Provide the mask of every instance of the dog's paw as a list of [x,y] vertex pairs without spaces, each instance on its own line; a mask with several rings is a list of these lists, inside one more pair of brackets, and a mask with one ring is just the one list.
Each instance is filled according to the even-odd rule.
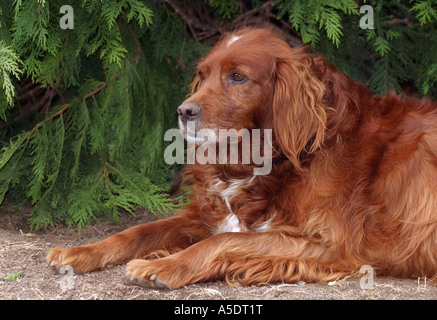
[[68,265],[62,265],[58,262],[56,261],[51,261],[49,265],[56,274],[68,274],[73,273],[78,275],[82,275],[83,273],[73,268],[72,266]]
[[171,283],[171,279],[165,275],[171,270],[163,271],[166,269],[159,265],[159,263],[163,259],[153,260],[155,261],[137,259],[130,261],[127,265],[127,278],[131,283],[147,288],[174,289],[179,287]]
[[76,274],[80,274],[91,271],[96,269],[96,262],[92,255],[90,252],[89,248],[83,247],[76,247],[74,248],[55,248],[50,250],[46,258],[47,261],[52,269],[58,273],[64,273],[65,267],[70,267]]
[[70,265],[64,261],[68,260],[72,260],[70,259],[69,258],[69,253],[70,249],[66,248],[54,248],[49,251],[47,256],[46,259],[49,264],[49,265],[55,272],[59,273],[63,272],[61,270],[62,267],[67,267],[65,266]]

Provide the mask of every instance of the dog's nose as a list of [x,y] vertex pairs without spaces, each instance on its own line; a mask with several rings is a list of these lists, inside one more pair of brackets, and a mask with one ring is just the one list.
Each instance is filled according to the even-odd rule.
[[201,114],[202,110],[199,105],[195,103],[190,102],[188,103],[184,103],[180,105],[177,109],[178,114],[181,119],[186,121],[190,121],[194,120]]

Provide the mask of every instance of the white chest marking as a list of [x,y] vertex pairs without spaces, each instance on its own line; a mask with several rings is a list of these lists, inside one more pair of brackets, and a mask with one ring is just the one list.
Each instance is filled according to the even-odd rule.
[[[224,189],[218,192],[223,199],[228,209],[229,213],[218,225],[215,231],[216,234],[226,232],[235,232],[248,231],[244,226],[242,226],[237,216],[232,210],[230,202],[232,197],[237,193],[240,187],[251,183],[256,176],[240,180],[234,179],[230,180],[228,186]],[[215,184],[216,187],[225,182],[220,181]]]
[[237,216],[233,213],[231,213],[222,220],[217,227],[215,231],[216,234],[227,232],[242,232],[240,222]]
[[249,179],[249,178],[241,180],[234,179],[230,180],[230,183],[228,187],[220,191],[220,195],[224,200],[230,213],[233,214],[230,203],[231,198],[236,194],[241,186],[246,185],[252,181],[255,176],[253,176],[253,177]]

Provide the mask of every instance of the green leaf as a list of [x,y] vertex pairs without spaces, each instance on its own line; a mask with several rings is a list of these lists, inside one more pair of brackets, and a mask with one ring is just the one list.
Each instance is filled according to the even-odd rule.
[[7,276],[3,278],[3,280],[8,281],[14,281],[19,278],[22,274],[22,271],[20,271],[10,276]]
[[324,28],[329,39],[333,42],[336,47],[339,47],[340,43],[340,39],[343,34],[342,32],[341,17],[336,11],[327,8],[320,12],[319,23],[319,27],[320,29]]
[[127,15],[127,21],[129,22],[133,20],[134,18],[138,23],[141,28],[142,28],[145,23],[146,27],[147,27],[152,24],[153,20],[152,21],[153,15],[153,11],[151,10],[147,7],[141,2],[136,0],[131,0],[127,2],[130,8]]
[[19,66],[22,62],[18,56],[9,45],[7,47],[4,41],[0,41],[0,83],[5,95],[6,99],[6,104],[0,102],[0,118],[6,121],[6,111],[12,108],[14,100],[15,94],[15,88],[13,84],[11,79],[11,75],[18,79],[22,71]]
[[4,147],[1,149],[0,160],[0,170],[6,165],[11,158],[17,151],[20,148],[27,143],[29,137],[27,134],[23,133],[18,135],[12,139],[11,140],[9,146]]
[[417,12],[416,16],[421,24],[422,25],[424,25],[433,21],[433,20],[437,20],[437,1],[433,0],[426,0],[416,3],[411,9],[411,11],[415,11]]
[[304,1],[300,0],[292,1],[283,1],[277,0],[273,3],[279,6],[278,18],[282,18],[288,12],[288,17],[291,24],[296,30],[300,32],[304,43],[310,43],[314,46],[321,40],[320,31],[324,30],[328,39],[338,48],[340,44],[340,40],[343,35],[342,15],[358,15],[358,7],[354,0],[343,0],[339,1],[333,0],[315,1],[317,0]]
[[391,50],[389,42],[384,38],[379,36],[377,36],[373,44],[374,47],[377,52],[382,56],[383,56],[388,52]]
[[437,63],[432,63],[429,67],[426,73],[427,76],[425,80],[422,85],[422,89],[424,93],[424,94],[428,94],[437,82]]
[[120,15],[122,13],[123,7],[123,2],[121,2],[114,0],[107,0],[102,2],[102,11],[101,15],[106,21],[108,25],[109,30],[111,30],[114,26],[117,19]]

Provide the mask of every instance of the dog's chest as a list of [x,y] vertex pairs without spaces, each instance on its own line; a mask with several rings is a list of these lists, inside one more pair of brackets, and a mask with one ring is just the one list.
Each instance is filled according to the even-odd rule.
[[249,186],[254,181],[255,175],[254,177],[243,179],[232,179],[227,182],[218,179],[213,185],[210,191],[219,195],[222,200],[226,205],[227,210],[227,214],[218,224],[213,232],[216,234],[227,232],[246,232],[248,231],[263,232],[268,230],[270,225],[270,220],[258,222],[252,225],[248,226],[242,221],[239,218],[233,211],[231,204],[232,198],[245,187]]
[[241,226],[240,221],[236,215],[234,213],[230,213],[219,223],[215,231],[216,234],[227,232],[239,232],[243,231]]

